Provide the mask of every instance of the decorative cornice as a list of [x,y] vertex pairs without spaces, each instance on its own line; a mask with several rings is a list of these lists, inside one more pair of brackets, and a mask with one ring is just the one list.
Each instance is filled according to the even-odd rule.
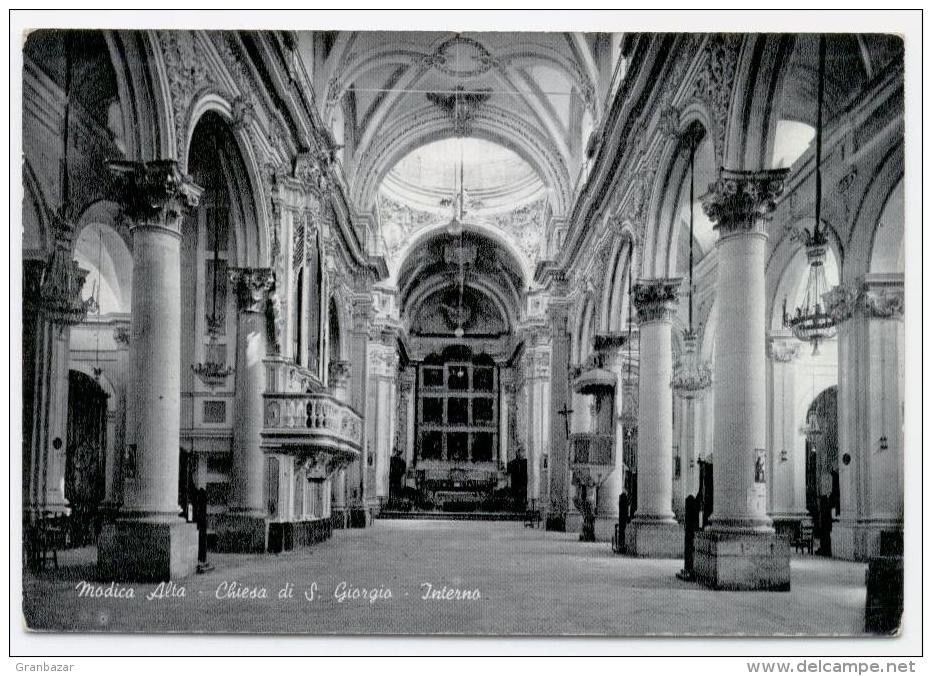
[[77,261],[71,259],[75,229],[73,223],[60,211],[53,214],[52,225],[54,244],[43,269],[38,287],[39,309],[41,313],[49,322],[62,326],[71,326],[83,322],[89,312],[95,311],[96,303],[93,297],[85,300],[80,297],[88,271],[80,267]]
[[596,352],[610,354],[615,353],[627,346],[628,337],[626,332],[613,332],[611,333],[604,333],[596,334],[593,338],[593,348]]
[[115,201],[119,204],[130,221],[130,227],[158,227],[167,229],[180,236],[180,221],[182,216],[198,206],[202,189],[193,183],[191,177],[181,172],[177,160],[156,160],[148,162],[114,161],[108,165],[115,178]]
[[641,279],[634,283],[632,290],[632,301],[637,312],[639,323],[659,321],[671,321],[675,315],[678,302],[677,292],[681,282],[681,278],[660,278],[656,279]]
[[902,320],[904,316],[904,305],[905,297],[902,275],[868,275],[855,284],[838,285],[823,296],[827,311],[837,324],[854,317],[863,317],[873,319],[889,319]]
[[116,345],[117,349],[128,349],[131,338],[131,325],[129,321],[119,322],[114,324],[113,331],[113,338]]
[[268,353],[271,355],[281,355],[285,323],[286,310],[280,296],[276,291],[269,292],[269,301],[266,306],[266,322],[267,334],[269,338]]
[[400,389],[403,394],[410,395],[414,390],[416,378],[416,371],[412,369],[406,369],[401,371],[399,377]]
[[779,363],[790,363],[796,359],[800,352],[801,343],[792,336],[769,336],[767,342],[767,356],[773,361]]
[[783,191],[785,178],[789,170],[783,169],[756,171],[736,171],[722,168],[718,180],[709,186],[709,192],[700,198],[705,212],[722,234],[752,230],[758,226],[761,219],[765,218],[775,209],[777,200]]
[[271,293],[275,288],[275,274],[270,268],[229,268],[228,273],[237,301],[237,307],[240,312],[249,312],[254,313],[265,312]]
[[328,197],[333,189],[333,179],[331,175],[331,167],[333,159],[329,154],[321,154],[306,152],[297,154],[294,170],[294,178],[298,180],[307,188],[322,198]]
[[255,105],[252,99],[242,95],[236,97],[232,102],[232,125],[235,130],[240,130],[248,128],[256,117]]
[[717,33],[709,36],[704,49],[705,60],[702,69],[696,77],[692,96],[705,103],[714,117],[715,151],[718,164],[722,163],[728,119],[729,108],[731,104],[742,38],[741,34],[725,33]]
[[455,136],[462,137],[470,133],[470,121],[482,105],[488,102],[491,97],[491,88],[484,88],[480,91],[466,92],[462,84],[456,86],[453,94],[434,92],[426,92],[426,99],[439,108],[449,117],[452,122]]
[[330,387],[337,389],[346,387],[351,374],[351,362],[344,360],[331,360],[328,365],[328,380]]

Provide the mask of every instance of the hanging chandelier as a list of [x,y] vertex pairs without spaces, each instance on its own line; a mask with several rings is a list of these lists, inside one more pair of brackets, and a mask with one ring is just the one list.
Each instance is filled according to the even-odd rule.
[[[211,227],[213,243],[212,287],[212,301],[211,314],[205,317],[208,338],[208,342],[205,347],[207,358],[204,362],[199,362],[191,366],[193,372],[205,386],[212,390],[225,384],[226,380],[233,372],[233,367],[213,360],[213,355],[217,354],[218,337],[221,333],[226,320],[225,313],[218,313],[218,282],[220,235],[218,210],[215,208],[208,211],[212,219]],[[211,191],[212,199],[216,200],[219,193],[219,179],[215,173],[211,173]],[[217,150],[214,139],[212,139],[215,157]]]
[[824,265],[828,246],[828,242],[821,221],[822,180],[821,171],[823,109],[825,69],[825,37],[821,34],[819,42],[818,87],[818,105],[816,135],[815,177],[816,181],[815,223],[811,232],[803,230],[799,235],[805,246],[809,269],[805,295],[802,305],[798,306],[792,314],[788,314],[784,298],[783,313],[784,323],[800,341],[811,343],[813,347],[812,355],[816,355],[820,344],[836,335],[837,329],[835,320],[828,311],[822,300],[823,295],[829,291]]
[[464,302],[465,268],[462,230],[459,235],[460,240],[458,248],[458,305],[456,315],[457,324],[453,334],[458,338],[464,337],[464,321],[465,317]]
[[697,350],[698,334],[690,329],[684,332],[684,347],[683,352],[674,364],[674,372],[671,384],[675,393],[680,397],[686,399],[696,398],[706,391],[712,384],[712,373],[710,365],[701,359]]
[[81,295],[88,272],[72,259],[74,231],[72,210],[70,200],[70,167],[69,163],[70,101],[73,73],[71,35],[70,31],[64,39],[65,80],[64,85],[64,101],[62,123],[62,154],[60,164],[60,207],[53,215],[54,242],[43,272],[39,292],[41,313],[51,323],[63,328],[84,322],[88,314],[97,312],[96,300],[93,294],[89,299],[83,299]]
[[689,232],[689,288],[688,305],[689,325],[683,336],[684,345],[683,351],[674,364],[671,386],[676,395],[684,399],[692,399],[698,397],[712,385],[712,373],[710,365],[701,359],[698,350],[698,333],[694,330],[693,315],[694,231],[694,169],[697,140],[695,133],[690,133],[689,139],[690,145],[690,184],[689,199],[690,209]]
[[807,416],[806,423],[799,427],[799,432],[811,442],[813,442],[823,434],[821,427],[818,422],[818,417],[816,411],[811,411]]
[[[443,201],[451,207],[451,218],[446,227],[446,232],[453,237],[457,237],[461,235],[463,230],[463,222],[465,215],[464,165],[463,146],[462,138],[458,139],[459,151],[459,161],[458,172],[454,174],[454,195],[450,198]],[[459,111],[459,92],[454,92],[454,107],[455,111]]]

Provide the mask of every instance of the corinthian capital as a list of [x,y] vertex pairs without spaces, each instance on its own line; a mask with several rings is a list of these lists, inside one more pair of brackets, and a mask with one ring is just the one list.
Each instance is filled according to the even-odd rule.
[[799,355],[800,349],[800,342],[791,336],[778,335],[768,337],[767,346],[767,354],[770,359],[778,363],[790,363]]
[[116,199],[131,222],[131,227],[163,227],[180,234],[180,218],[189,210],[197,207],[203,189],[194,184],[191,177],[181,172],[176,160],[158,160],[149,162],[111,161],[109,167],[115,179]]
[[264,312],[271,292],[275,289],[275,279],[274,272],[268,268],[230,268],[228,272],[237,300],[237,304],[239,312]]
[[328,380],[331,387],[336,388],[341,388],[346,386],[349,380],[351,373],[351,362],[344,360],[331,360],[328,365]]
[[639,323],[655,321],[671,321],[675,314],[678,301],[677,292],[681,279],[677,278],[639,279],[632,288],[632,299],[634,306],[637,311]]
[[874,319],[902,319],[904,314],[904,287],[901,275],[865,275],[857,284],[840,284],[822,296],[827,311],[838,324],[854,316],[858,316]]
[[784,180],[789,169],[753,171],[740,171],[721,169],[718,180],[709,186],[709,192],[700,198],[706,215],[712,220],[716,227],[724,232],[746,231],[755,228],[760,220],[768,215],[774,210],[776,203],[784,188]]

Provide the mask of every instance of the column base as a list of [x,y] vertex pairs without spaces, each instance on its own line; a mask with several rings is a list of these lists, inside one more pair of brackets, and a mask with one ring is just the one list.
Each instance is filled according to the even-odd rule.
[[565,518],[565,528],[566,532],[575,532],[577,533],[581,532],[583,523],[583,517],[581,513],[575,510],[567,511]]
[[903,531],[903,521],[896,519],[873,519],[851,520],[841,520],[833,524],[831,535],[833,557],[846,560],[866,562],[872,558],[881,555],[881,533],[888,531]]
[[361,506],[348,508],[348,528],[364,528],[368,526],[371,521],[370,513],[365,507]]
[[349,524],[350,516],[349,511],[342,507],[337,508],[335,506],[331,511],[332,529],[337,530],[349,528]]
[[772,513],[769,515],[773,524],[773,527],[777,535],[788,539],[792,542],[799,533],[802,525],[812,525],[811,516],[806,512],[784,512],[782,513]]
[[618,523],[618,519],[617,515],[607,515],[605,516],[597,516],[595,522],[595,537],[597,542],[612,542],[614,535],[615,527]]
[[790,546],[788,541],[773,532],[749,531],[717,531],[712,529],[696,532],[694,567],[696,579],[705,586],[718,590],[790,591]]
[[98,507],[98,514],[102,522],[106,522],[113,521],[119,518],[120,512],[121,504],[113,502],[102,502]]
[[181,579],[194,573],[197,565],[198,547],[198,534],[196,525],[179,520],[167,521],[142,521],[125,519],[103,524],[98,542],[97,574],[101,581],[135,582],[157,582]]
[[215,551],[226,553],[264,553],[267,549],[267,541],[268,526],[265,517],[247,514],[228,513],[219,517],[215,525],[216,537]]
[[567,530],[566,517],[566,513],[548,513],[545,522],[545,531],[566,532]]
[[636,517],[627,526],[625,537],[627,553],[633,556],[651,558],[682,558],[684,551],[684,533],[683,526],[674,520],[655,520]]

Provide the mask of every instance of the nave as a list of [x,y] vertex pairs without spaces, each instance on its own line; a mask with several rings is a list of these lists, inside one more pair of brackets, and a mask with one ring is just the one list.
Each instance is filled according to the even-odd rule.
[[[73,550],[62,558],[61,574],[48,573],[27,582],[24,613],[31,626],[81,631],[154,632],[224,632],[326,634],[611,635],[856,635],[864,632],[864,564],[831,560],[804,554],[792,557],[793,590],[787,593],[749,592],[717,592],[675,578],[682,561],[615,557],[599,543],[579,543],[575,533],[556,534],[524,527],[520,522],[462,522],[415,520],[377,520],[373,528],[342,530],[316,549],[277,555],[211,554],[216,570],[183,581],[185,597],[145,600],[158,584],[123,584],[135,589],[135,599],[79,598],[74,585],[93,579],[94,557],[91,549]],[[227,598],[230,581],[240,587],[265,588],[269,599]],[[428,583],[437,591],[479,592],[479,599],[423,599]],[[294,598],[283,600],[276,597],[287,581],[294,585]],[[353,590],[377,590],[375,602],[369,594],[353,598]],[[316,582],[314,602],[302,596]]]

